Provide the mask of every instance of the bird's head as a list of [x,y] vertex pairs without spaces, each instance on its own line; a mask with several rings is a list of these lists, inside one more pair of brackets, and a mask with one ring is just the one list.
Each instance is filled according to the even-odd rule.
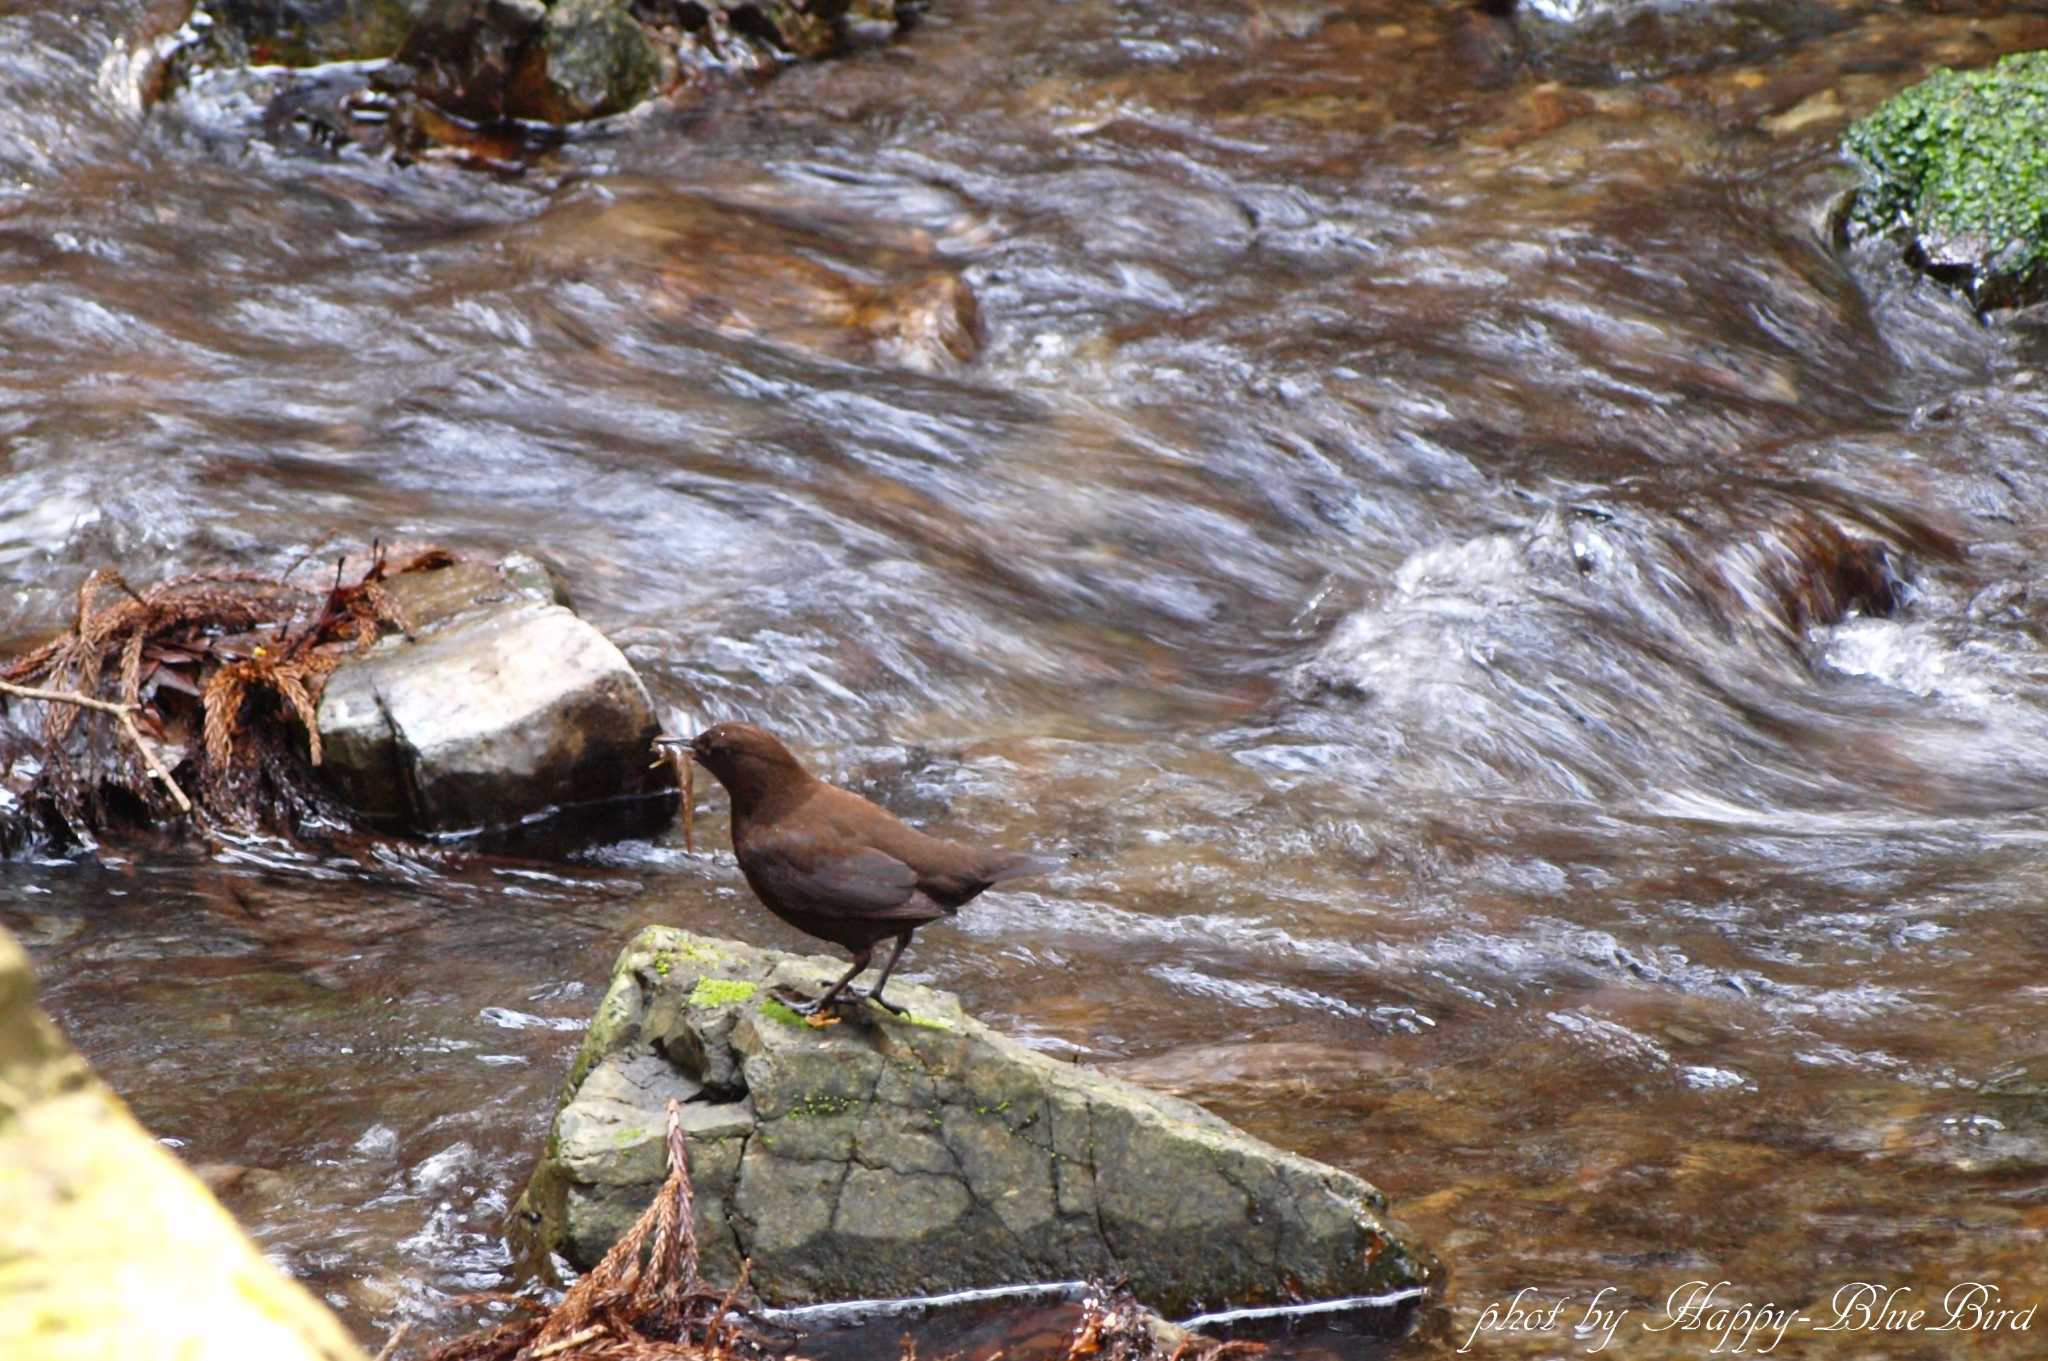
[[757,726],[740,722],[722,722],[697,735],[689,744],[690,754],[719,780],[739,808],[754,806],[772,790],[791,781],[803,781],[809,778],[799,761],[777,738]]

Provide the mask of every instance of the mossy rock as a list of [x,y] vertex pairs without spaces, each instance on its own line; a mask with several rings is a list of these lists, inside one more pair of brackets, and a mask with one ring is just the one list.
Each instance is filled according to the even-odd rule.
[[1366,1181],[1262,1143],[1196,1106],[1030,1050],[964,1014],[956,997],[897,979],[889,990],[910,1016],[854,1005],[822,1027],[804,1022],[777,995],[817,994],[844,970],[841,959],[790,955],[652,926],[626,945],[569,1081],[545,1154],[508,1227],[530,1262],[558,1252],[579,1267],[595,1263],[644,1209],[663,1178],[665,1102],[680,1101],[706,1278],[727,1285],[747,1258],[753,1287],[772,1304],[907,1295],[1094,1275],[1127,1277],[1139,1298],[1164,1311],[1409,1289],[1436,1278],[1434,1258],[1384,1215],[1385,1198]]
[[633,107],[654,92],[661,70],[660,57],[650,37],[619,0],[558,0],[548,8],[536,41],[530,45],[520,72],[513,79],[508,107],[517,116],[564,124],[612,115]]
[[1843,146],[1866,176],[1848,207],[1852,232],[1903,238],[1914,263],[1936,277],[1962,288],[1980,310],[2030,304],[2048,295],[2048,51],[2014,54],[1975,72],[1940,71],[1899,94],[1848,130]]

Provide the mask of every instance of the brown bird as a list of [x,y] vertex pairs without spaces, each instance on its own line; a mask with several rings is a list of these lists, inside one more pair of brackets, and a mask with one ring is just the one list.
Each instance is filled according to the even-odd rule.
[[731,838],[740,868],[757,897],[779,918],[807,934],[839,944],[851,953],[854,966],[817,1000],[794,1008],[807,1015],[826,1007],[870,965],[875,945],[893,936],[896,945],[866,997],[899,1016],[904,1011],[881,993],[916,928],[952,914],[989,887],[1060,868],[1062,860],[1032,853],[981,849],[923,834],[868,800],[814,778],[776,737],[751,724],[725,721],[689,741],[690,753],[718,779],[732,799]]

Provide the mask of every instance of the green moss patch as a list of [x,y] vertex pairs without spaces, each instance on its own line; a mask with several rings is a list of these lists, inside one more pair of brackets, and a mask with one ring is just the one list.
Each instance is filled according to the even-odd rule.
[[744,1002],[752,998],[758,990],[758,983],[735,979],[704,977],[697,981],[687,999],[689,1006],[709,1008]]
[[1857,225],[1877,233],[1897,230],[1980,237],[2001,270],[2021,270],[2048,263],[2048,51],[2014,54],[1985,69],[1961,73],[1944,69],[1892,98],[1845,133],[1845,149],[1864,166],[1870,180],[1856,195],[1853,213]]
[[762,1014],[772,1020],[782,1024],[803,1027],[808,1024],[804,1017],[776,998],[770,996],[763,1001],[760,1009]]
[[949,1021],[933,1017],[925,1017],[906,1011],[897,1018],[909,1024],[923,1028],[946,1031],[951,1031],[955,1029],[954,1025]]

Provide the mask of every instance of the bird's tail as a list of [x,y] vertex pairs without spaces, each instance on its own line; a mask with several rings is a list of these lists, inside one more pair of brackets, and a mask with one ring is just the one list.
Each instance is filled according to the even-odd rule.
[[1070,857],[1030,852],[1000,852],[991,856],[983,875],[991,886],[1013,880],[1050,874],[1066,867]]

